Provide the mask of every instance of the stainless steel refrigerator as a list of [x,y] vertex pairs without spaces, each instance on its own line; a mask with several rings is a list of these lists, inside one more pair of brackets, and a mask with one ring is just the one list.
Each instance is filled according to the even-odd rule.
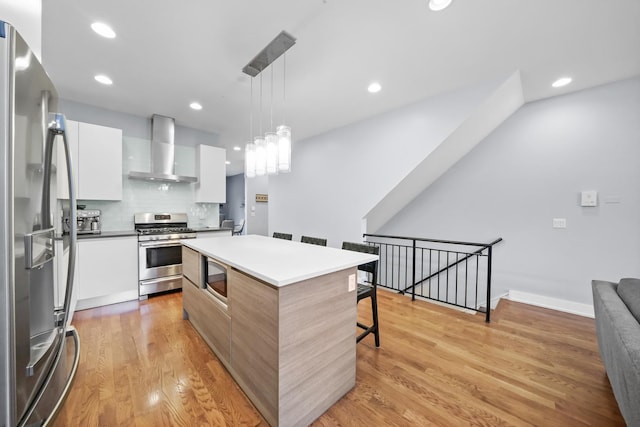
[[[54,242],[56,237],[53,215],[56,204],[56,174],[64,173],[68,177],[71,215],[75,216],[75,200],[71,177],[71,159],[66,141],[64,117],[50,112],[57,109],[57,92],[43,68],[24,40],[10,24],[0,21],[0,384],[0,426],[46,425],[52,420],[66,395],[77,366],[79,343],[75,330],[67,325],[75,258],[76,224],[73,220],[69,241],[69,260],[65,300],[62,307],[54,307],[54,264],[56,255]],[[59,171],[52,161],[56,144],[64,144],[66,163]]]

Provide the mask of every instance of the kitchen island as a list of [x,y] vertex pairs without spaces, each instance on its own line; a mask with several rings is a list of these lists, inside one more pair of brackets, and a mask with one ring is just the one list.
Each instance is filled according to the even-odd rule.
[[[355,385],[356,347],[356,266],[377,259],[374,255],[312,245],[261,236],[249,235],[183,240],[183,301],[184,315],[209,345],[259,411],[271,426],[308,425],[323,413]],[[206,263],[208,258],[227,269],[227,297],[225,302],[206,289]]]

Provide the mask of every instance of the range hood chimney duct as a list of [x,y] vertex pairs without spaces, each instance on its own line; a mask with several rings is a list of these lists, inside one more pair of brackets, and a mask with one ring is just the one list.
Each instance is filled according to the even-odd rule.
[[151,181],[169,182],[180,183],[178,182],[191,183],[197,182],[197,177],[181,176],[175,174],[175,119],[168,117],[155,114],[152,117],[152,139],[150,147],[150,160],[151,158],[150,172],[129,172],[129,179],[139,179]]

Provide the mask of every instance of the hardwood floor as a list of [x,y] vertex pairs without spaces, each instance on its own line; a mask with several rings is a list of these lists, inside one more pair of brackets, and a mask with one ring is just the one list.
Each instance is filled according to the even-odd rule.
[[[503,300],[487,325],[481,315],[471,315],[421,301],[411,302],[408,298],[380,290],[378,297],[382,348],[375,349],[372,334],[357,345],[357,386],[313,423],[317,426],[429,425],[438,426],[482,425],[547,426],[624,426],[598,353],[594,320]],[[189,323],[182,319],[182,298],[180,292],[137,301],[77,312],[73,320],[81,338],[81,359],[74,386],[56,421],[55,426],[170,426],[267,425],[263,419]],[[360,304],[359,317],[368,322],[367,304]]]

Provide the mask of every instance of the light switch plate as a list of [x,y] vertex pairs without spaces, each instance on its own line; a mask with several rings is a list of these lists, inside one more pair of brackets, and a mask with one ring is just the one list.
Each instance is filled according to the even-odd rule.
[[581,206],[586,207],[593,207],[597,206],[597,191],[582,191],[581,194]]
[[553,218],[553,228],[566,228],[567,226],[566,218]]
[[354,274],[350,274],[348,277],[348,292],[352,292],[355,291],[356,285],[356,275]]

